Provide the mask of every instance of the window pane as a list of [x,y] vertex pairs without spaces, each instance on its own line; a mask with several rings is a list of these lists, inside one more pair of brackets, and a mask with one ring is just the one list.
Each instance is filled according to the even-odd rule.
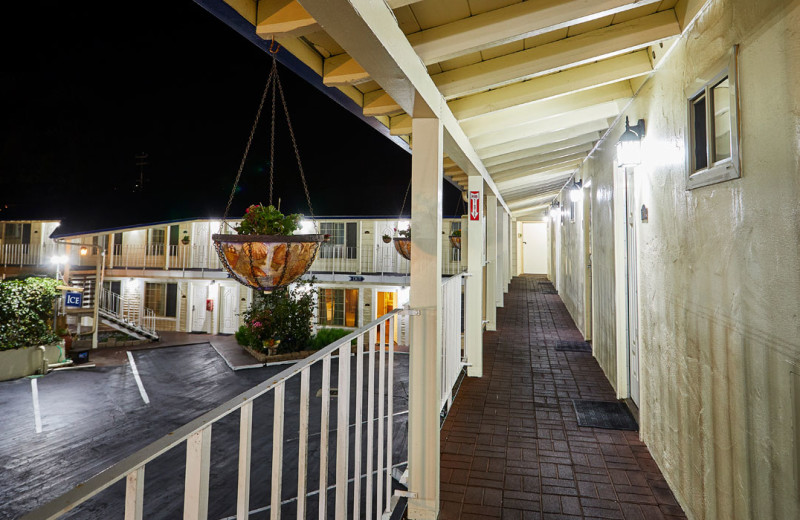
[[145,298],[144,307],[153,310],[156,316],[165,317],[165,284],[153,283],[145,283]]
[[346,253],[345,257],[348,259],[354,259],[357,257],[356,254],[358,235],[358,226],[356,222],[346,223],[346,243],[345,241],[346,249]]
[[345,289],[345,316],[344,325],[350,327],[357,327],[358,289]]
[[714,124],[715,148],[714,161],[720,161],[731,157],[731,134],[730,91],[728,78],[726,78],[712,88],[712,94],[714,114]]
[[693,117],[693,140],[694,166],[693,171],[701,170],[708,166],[707,157],[706,128],[706,99],[705,95],[701,95],[700,97],[694,100],[692,105]]
[[168,283],[166,289],[166,310],[165,315],[168,317],[176,317],[177,303],[177,283]]

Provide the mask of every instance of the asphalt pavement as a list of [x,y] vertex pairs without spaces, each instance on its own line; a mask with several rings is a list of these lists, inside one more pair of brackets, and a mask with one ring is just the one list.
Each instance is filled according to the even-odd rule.
[[[109,362],[93,368],[51,373],[45,377],[27,378],[0,383],[0,409],[4,435],[0,437],[0,519],[13,519],[56,497],[182,425],[287,368],[279,365],[234,371],[210,343],[144,349],[131,346],[116,353],[103,352]],[[239,415],[234,413],[214,425],[212,433],[212,465],[209,518],[220,519],[235,516]],[[181,518],[185,455],[183,443],[147,466],[145,474],[145,519]],[[251,489],[252,519],[269,517],[273,398],[271,392],[254,403]],[[297,478],[296,469],[298,440],[299,378],[286,384],[282,513],[291,518],[296,513]],[[322,383],[320,363],[311,368],[311,382],[308,486],[308,511],[316,517],[319,481],[319,439],[321,400],[316,394]],[[408,356],[395,355],[394,427],[393,462],[404,463],[407,457]],[[124,483],[118,483],[85,503],[65,518],[98,519],[123,517]],[[335,482],[336,397],[331,399],[328,484]],[[332,360],[331,383],[335,388],[339,361]],[[350,442],[353,446],[355,431],[351,412]],[[329,491],[329,516],[333,511],[333,492]],[[360,428],[366,446],[364,423]],[[350,360],[354,374],[355,355]]]

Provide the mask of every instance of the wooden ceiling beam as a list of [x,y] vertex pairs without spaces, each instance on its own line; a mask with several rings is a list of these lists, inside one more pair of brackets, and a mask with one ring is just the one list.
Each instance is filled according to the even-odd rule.
[[489,11],[407,35],[408,39],[426,66],[431,64],[477,52],[493,47],[565,28],[647,4],[658,3],[662,0],[597,0],[593,1],[579,0],[542,0],[534,2],[524,2]]
[[335,86],[352,85],[365,82],[371,79],[369,75],[353,58],[346,54],[338,54],[324,60],[323,71],[323,83],[327,86]]
[[457,118],[462,121],[488,113],[528,103],[537,102],[618,82],[645,75],[654,70],[646,49],[635,52],[584,65],[541,77],[453,100],[447,103]]
[[399,115],[391,117],[389,127],[390,131],[390,135],[410,135],[412,131],[412,118],[408,114],[404,113]]
[[573,156],[579,154],[584,158],[593,147],[593,143],[585,143],[583,144],[539,155],[530,155],[524,158],[499,165],[488,169],[493,178],[497,183],[499,178],[507,172],[523,167],[534,168],[543,163],[555,160],[562,160],[567,157]]
[[402,110],[399,104],[395,101],[383,90],[381,89],[364,94],[363,111],[363,115],[372,117],[379,116],[387,116],[398,115]]
[[256,34],[262,38],[270,39],[288,34],[299,37],[298,30],[306,35],[310,31],[318,30],[319,26],[314,19],[300,4],[297,0],[260,0],[257,5],[256,24]]
[[587,153],[583,152],[573,154],[560,158],[553,159],[533,165],[528,165],[512,169],[492,177],[502,191],[504,188],[500,186],[500,183],[507,183],[505,189],[512,185],[518,185],[518,183],[507,184],[512,181],[516,181],[534,174],[570,167],[574,168],[585,160]]
[[437,74],[431,76],[443,96],[447,99],[468,95],[551,73],[568,68],[575,67],[643,48],[653,43],[680,34],[680,29],[674,10],[671,9],[517,52]]
[[578,126],[595,121],[601,121],[617,117],[623,108],[622,104],[612,101],[563,113],[557,116],[542,120],[532,121],[528,123],[498,130],[491,133],[482,134],[469,139],[475,148],[480,149],[505,143],[522,138],[545,134]]
[[629,82],[624,81],[556,98],[530,103],[492,112],[461,122],[462,129],[471,138],[480,135],[554,117],[558,117],[562,114],[609,102],[623,101],[631,98],[633,94]]
[[612,121],[608,120],[597,120],[578,126],[561,130],[554,131],[547,134],[519,138],[495,145],[493,145],[478,149],[479,156],[485,159],[524,150],[548,145],[588,134],[596,134],[605,132],[609,128]]
[[532,156],[539,156],[581,145],[593,146],[595,142],[599,140],[601,136],[600,132],[590,132],[576,137],[522,150],[484,159],[484,165],[490,170],[494,167],[501,166],[507,163]]

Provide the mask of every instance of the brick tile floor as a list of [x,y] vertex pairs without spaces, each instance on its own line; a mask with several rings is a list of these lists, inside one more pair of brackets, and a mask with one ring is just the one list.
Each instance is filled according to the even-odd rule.
[[484,378],[466,378],[441,431],[441,519],[595,519],[673,519],[685,517],[649,452],[635,432],[578,427],[571,399],[615,400],[615,393],[591,354],[554,350],[558,341],[583,341],[582,337],[558,295],[546,293],[552,288],[543,276],[514,277],[503,308],[498,309],[498,331],[484,334]]

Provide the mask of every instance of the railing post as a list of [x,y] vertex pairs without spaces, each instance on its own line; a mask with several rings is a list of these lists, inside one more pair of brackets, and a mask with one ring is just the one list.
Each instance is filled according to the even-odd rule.
[[336,505],[335,514],[337,519],[347,520],[347,514],[349,459],[349,423],[350,367],[351,347],[349,341],[339,348],[338,373],[337,420],[336,485]]
[[239,457],[238,474],[237,505],[237,520],[248,520],[249,516],[250,480],[252,433],[253,405],[252,401],[244,404],[240,411]]
[[126,482],[126,492],[124,520],[142,520],[143,516],[143,506],[144,484],[145,468],[143,465],[127,475]]
[[409,439],[408,487],[412,495],[408,503],[408,518],[413,519],[437,519],[439,510],[440,448],[439,404],[441,369],[441,343],[442,323],[441,319],[442,227],[442,150],[443,134],[441,121],[432,114],[423,117],[415,116],[412,121],[412,131],[415,138],[412,156],[411,233],[412,260],[410,264],[411,276],[410,305],[421,314],[412,318],[409,369]]
[[185,485],[184,496],[184,520],[206,520],[208,512],[209,478],[210,472],[211,424],[191,435],[187,440]]

